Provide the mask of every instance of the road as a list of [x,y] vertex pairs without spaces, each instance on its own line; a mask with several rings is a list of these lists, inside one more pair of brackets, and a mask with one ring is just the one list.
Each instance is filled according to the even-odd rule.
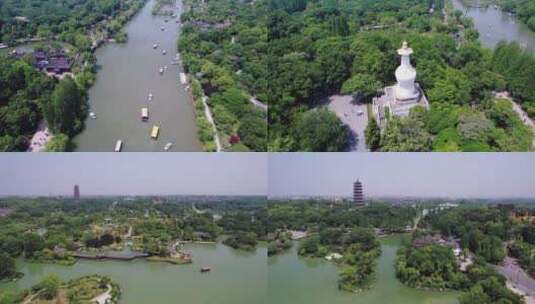
[[268,110],[268,106],[260,101],[254,97],[251,97],[249,100],[252,104],[266,111]]
[[357,104],[353,102],[353,97],[350,95],[334,95],[329,98],[328,109],[334,112],[340,119],[344,123],[352,130],[353,140],[350,147],[350,151],[367,152],[368,150],[365,143],[365,137],[364,132],[368,122],[367,104]]
[[[535,133],[535,123],[527,114],[522,108],[522,107],[513,100],[508,92],[499,92],[495,94],[495,98],[500,99],[505,99],[509,101],[512,105],[513,109],[517,114],[521,121],[527,126]],[[533,148],[535,148],[535,140],[534,138],[532,145]]]
[[517,290],[526,295],[527,303],[535,303],[535,280],[528,276],[522,268],[515,263],[515,260],[507,256],[502,264],[503,265],[496,266],[496,270],[501,274],[505,276],[512,288]]

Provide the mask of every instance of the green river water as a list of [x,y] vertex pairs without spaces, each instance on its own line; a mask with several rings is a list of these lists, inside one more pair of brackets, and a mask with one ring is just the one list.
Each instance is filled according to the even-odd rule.
[[[19,290],[30,287],[39,282],[44,275],[53,272],[57,273],[65,280],[89,274],[97,274],[108,275],[121,286],[123,293],[121,303],[136,304],[156,303],[161,304],[187,303],[192,304],[268,304],[381,304],[385,303],[408,304],[458,304],[456,292],[435,292],[418,290],[404,286],[395,277],[393,265],[396,251],[405,236],[397,235],[381,239],[382,255],[378,260],[377,279],[374,285],[370,290],[357,294],[337,290],[338,269],[334,264],[322,259],[311,259],[299,258],[296,253],[297,245],[284,254],[268,258],[266,263],[267,248],[262,244],[254,253],[235,250],[221,244],[188,244],[185,249],[193,253],[194,263],[190,265],[174,265],[163,263],[154,263],[138,260],[130,262],[112,261],[80,261],[72,267],[47,264],[38,264],[19,262],[18,267],[26,276],[15,282],[1,284],[0,288]],[[212,272],[203,274],[199,272],[200,267],[212,267]]]
[[[20,262],[17,268],[26,275],[19,281],[0,285],[0,289],[6,288],[20,290],[30,287],[39,282],[42,277],[48,273],[53,272],[57,273],[65,280],[89,274],[97,274],[108,275],[122,287],[122,296],[121,303],[134,304],[174,304],[178,303],[197,304],[248,304],[255,303],[266,304],[267,274],[266,262],[267,248],[261,246],[254,252],[247,252],[236,250],[220,244],[188,244],[185,249],[193,253],[194,263],[189,265],[173,265],[165,263],[157,263],[138,260],[130,262],[116,261],[80,261],[72,267],[47,264],[36,264]],[[199,269],[204,266],[213,268],[210,273],[200,273]]]
[[311,259],[299,258],[296,252],[298,244],[294,244],[293,248],[284,254],[268,258],[268,296],[270,303],[283,304],[327,304],[382,304],[386,303],[407,304],[451,304],[458,303],[457,299],[458,293],[450,292],[435,292],[418,290],[404,286],[396,279],[393,265],[397,249],[405,236],[397,235],[381,239],[382,249],[382,255],[378,260],[377,279],[374,285],[370,290],[357,294],[339,291],[337,287],[337,267],[331,262],[321,259]]

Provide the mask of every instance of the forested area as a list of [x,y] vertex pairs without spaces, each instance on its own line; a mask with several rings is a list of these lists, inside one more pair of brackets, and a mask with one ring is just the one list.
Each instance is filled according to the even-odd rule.
[[71,78],[67,77],[59,81],[40,72],[25,61],[5,58],[0,58],[0,151],[26,151],[29,139],[35,131],[40,120],[44,118],[50,129],[55,135],[55,140],[51,142],[49,148],[53,151],[62,151],[66,150],[69,138],[82,130],[84,120],[87,114],[87,98],[83,89]]
[[[500,264],[507,255],[520,259],[521,266],[527,270],[529,274],[534,275],[530,271],[532,250],[528,248],[534,242],[535,228],[531,223],[516,220],[516,211],[503,206],[467,206],[444,211],[433,211],[419,223],[419,230],[413,234],[413,243],[399,249],[396,262],[396,272],[398,277],[403,283],[415,288],[451,289],[464,291],[459,300],[461,304],[484,303],[524,303],[523,299],[505,286],[506,278],[494,269],[493,264]],[[417,245],[422,236],[434,234],[439,232],[442,238],[458,240],[461,252],[457,258],[451,248],[434,242],[423,245]],[[459,268],[459,257],[469,258],[464,262],[471,261],[463,272]]]
[[532,85],[535,75],[533,55],[521,50],[517,44],[501,44],[495,52],[481,46],[471,20],[463,17],[461,12],[450,12],[446,23],[442,12],[443,0],[418,0],[356,1],[332,0],[310,1],[273,1],[268,22],[268,67],[270,73],[269,149],[275,151],[344,151],[348,145],[348,131],[334,114],[317,109],[328,96],[339,93],[355,95],[361,102],[370,103],[373,96],[378,95],[377,89],[395,83],[394,72],[400,61],[396,51],[405,39],[414,51],[411,61],[417,72],[417,81],[427,95],[431,108],[428,112],[416,107],[407,118],[392,117],[382,132],[378,132],[376,123],[371,120],[367,132],[372,137],[366,139],[372,151],[527,151],[532,149],[533,133],[522,122],[508,102],[494,100],[493,91],[509,90],[531,115],[535,91]]
[[[266,64],[267,43],[265,22],[267,10],[263,1],[246,1],[242,3],[227,0],[203,2],[195,0],[184,1],[186,10],[181,17],[183,27],[178,46],[186,72],[194,78],[193,82],[198,81],[202,89],[195,97],[197,112],[202,111],[202,97],[203,93],[208,97],[207,101],[213,113],[216,126],[226,151],[266,151],[267,125],[266,111],[252,104],[249,100],[252,96],[263,102],[267,102],[267,89],[268,75]],[[199,128],[208,130],[200,136],[205,145],[204,149],[210,151],[215,149],[207,123],[202,116],[198,115]]]
[[91,46],[93,37],[89,37],[89,33],[113,35],[119,33],[121,28],[140,8],[146,0],[123,1],[119,0],[91,0],[87,1],[71,0],[60,1],[56,0],[48,0],[36,2],[31,0],[7,0],[0,2],[0,41],[11,45],[16,43],[19,39],[38,38],[64,41],[76,46],[79,50],[88,50]]
[[513,13],[525,23],[526,23],[531,30],[535,31],[535,1],[531,0],[498,0],[497,2],[501,7],[505,11]]
[[[1,265],[0,280],[16,278],[21,275],[16,270],[15,259],[23,258],[29,261],[67,265],[72,265],[77,262],[78,255],[93,255],[97,253],[122,250],[127,246],[134,250],[175,263],[185,262],[172,255],[173,246],[177,241],[184,242],[207,241],[214,242],[221,241],[236,249],[255,250],[258,241],[266,239],[267,213],[265,209],[265,201],[257,198],[245,198],[197,204],[205,210],[201,212],[191,208],[193,202],[178,202],[172,198],[164,198],[161,203],[154,204],[151,198],[139,198],[132,200],[117,200],[113,198],[102,198],[82,200],[75,200],[55,198],[43,199],[5,199],[0,201],[0,208],[11,210],[9,214],[0,218],[0,261]],[[125,243],[131,241],[131,246]]]

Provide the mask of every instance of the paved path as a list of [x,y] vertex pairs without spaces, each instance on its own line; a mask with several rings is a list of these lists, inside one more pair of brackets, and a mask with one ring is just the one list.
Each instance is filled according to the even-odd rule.
[[328,109],[334,112],[341,120],[345,124],[351,129],[353,137],[353,141],[350,146],[350,151],[367,152],[368,150],[365,143],[365,137],[364,132],[368,122],[367,104],[357,104],[353,102],[353,97],[350,95],[334,95],[329,98]]
[[504,261],[501,265],[495,266],[498,272],[506,277],[511,288],[510,289],[517,292],[520,292],[526,295],[526,303],[535,303],[535,280],[528,276],[522,268],[516,264],[515,260],[507,256]]
[[203,95],[202,100],[204,107],[206,117],[208,121],[212,126],[212,127],[214,134],[214,140],[216,145],[216,149],[217,153],[222,151],[222,147],[218,132],[211,112],[210,108],[207,103],[206,100],[207,102],[208,97],[204,96]]
[[266,111],[268,110],[268,106],[260,101],[254,97],[251,97],[249,100],[252,104]]
[[[513,109],[517,114],[521,121],[532,130],[535,135],[535,123],[522,108],[522,107],[513,100],[508,92],[499,92],[495,94],[495,98],[500,99],[505,99],[509,101],[512,105]],[[532,147],[535,148],[535,137],[533,140]]]
[[46,143],[52,138],[52,135],[44,121],[40,121],[37,129],[31,140],[28,148],[28,152],[40,152],[45,150]]
[[97,296],[91,300],[91,302],[99,304],[105,304],[112,298],[111,294],[112,288],[110,284],[108,284],[107,287],[107,291]]

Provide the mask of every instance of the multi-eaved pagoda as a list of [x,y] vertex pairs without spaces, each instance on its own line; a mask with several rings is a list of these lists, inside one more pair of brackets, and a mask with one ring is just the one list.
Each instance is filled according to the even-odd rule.
[[416,71],[410,62],[410,55],[414,52],[405,41],[400,49],[398,49],[398,53],[401,57],[401,65],[396,69],[395,74],[397,80],[397,84],[384,88],[384,95],[373,99],[373,110],[379,126],[383,126],[388,118],[387,114],[399,116],[403,117],[408,115],[411,108],[415,106],[422,106],[428,109],[429,105],[424,93],[420,87],[415,81],[416,77]]

